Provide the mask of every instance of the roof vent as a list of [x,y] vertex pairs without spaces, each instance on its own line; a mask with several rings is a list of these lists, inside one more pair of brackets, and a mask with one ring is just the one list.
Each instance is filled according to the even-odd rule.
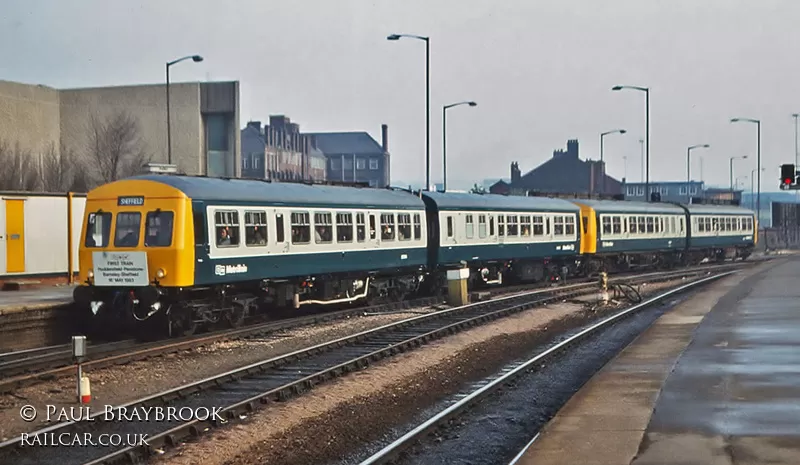
[[154,173],[169,174],[173,174],[177,173],[177,167],[176,165],[157,163],[149,163],[144,165],[142,169],[144,173]]

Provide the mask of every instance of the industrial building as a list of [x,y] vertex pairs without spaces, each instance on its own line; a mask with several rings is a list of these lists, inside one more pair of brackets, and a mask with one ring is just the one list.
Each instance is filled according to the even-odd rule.
[[[42,169],[41,160],[47,153],[72,154],[82,161],[94,184],[107,181],[109,177],[129,175],[122,169],[127,165],[141,162],[168,163],[167,124],[167,90],[165,84],[63,89],[0,80],[0,148],[35,161],[38,169]],[[217,82],[170,83],[170,113],[172,161],[179,171],[189,175],[241,176],[239,125],[239,81]],[[107,150],[113,145],[124,162],[110,170],[98,158],[115,150]],[[21,189],[29,186],[0,185],[0,189]]]

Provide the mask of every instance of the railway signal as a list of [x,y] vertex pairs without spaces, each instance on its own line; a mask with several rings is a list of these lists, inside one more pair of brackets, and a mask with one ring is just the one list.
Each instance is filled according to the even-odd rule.
[[796,183],[796,169],[794,164],[782,164],[781,168],[780,188],[783,189],[800,189],[800,188]]

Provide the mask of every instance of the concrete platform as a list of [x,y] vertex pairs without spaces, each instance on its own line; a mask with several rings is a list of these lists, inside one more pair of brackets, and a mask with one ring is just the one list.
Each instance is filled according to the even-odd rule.
[[709,465],[800,464],[800,257],[791,257],[762,265],[713,285],[665,315],[590,380],[551,420],[517,465],[581,464],[586,465]]
[[33,290],[6,291],[0,292],[0,315],[31,310],[39,310],[66,304],[69,304],[73,302],[72,294],[75,286],[64,285],[64,286],[41,288]]

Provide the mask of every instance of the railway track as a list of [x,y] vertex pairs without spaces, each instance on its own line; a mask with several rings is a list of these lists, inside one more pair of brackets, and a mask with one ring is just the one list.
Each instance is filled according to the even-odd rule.
[[[62,465],[87,463],[96,464],[129,463],[158,453],[159,449],[177,444],[181,440],[198,436],[207,429],[236,420],[240,415],[254,411],[261,405],[282,401],[311,389],[315,385],[363,368],[374,362],[423,345],[445,336],[547,303],[598,292],[595,283],[582,283],[553,288],[536,290],[421,315],[290,353],[138,400],[115,408],[115,416],[122,412],[143,411],[149,407],[168,406],[178,409],[222,408],[222,419],[194,419],[186,422],[176,419],[159,422],[136,421],[128,422],[107,421],[104,412],[98,412],[88,421],[59,423],[27,435],[32,438],[47,433],[77,437],[89,432],[94,435],[111,434],[147,434],[148,446],[76,448],[50,447],[25,447],[18,438],[0,444],[0,463],[30,464],[57,461]],[[663,282],[683,278],[699,278],[713,272],[707,269],[653,273],[632,277],[611,279],[612,283],[637,284]],[[718,273],[742,266],[715,266]]]
[[[254,324],[237,329],[217,331],[185,337],[144,343],[130,340],[96,344],[89,343],[88,356],[82,365],[85,370],[98,369],[197,348],[220,342],[260,337],[284,330],[343,319],[358,315],[367,315],[397,312],[411,308],[437,305],[445,302],[444,297],[426,297],[400,302],[395,302],[366,307],[357,307],[331,312],[317,313],[274,321]],[[65,376],[72,376],[75,370],[71,356],[70,344],[38,348],[0,354],[0,394],[11,393],[20,388]],[[506,295],[538,288],[545,289],[549,287],[526,285],[518,285],[486,290],[472,293],[473,301],[483,298]],[[654,277],[689,271],[717,270],[721,267],[742,267],[756,262],[752,261],[727,263],[722,265],[704,266],[667,272],[653,272],[640,275]],[[595,283],[594,279],[575,280],[575,283]],[[615,275],[621,279],[631,273]]]
[[[674,289],[667,291],[590,325],[584,329],[528,359],[515,364],[514,368],[489,381],[448,406],[369,457],[362,461],[359,465],[381,465],[391,463],[404,463],[407,456],[414,463],[425,463],[442,441],[429,441],[431,437],[447,436],[446,430],[456,423],[460,429],[470,420],[469,410],[486,400],[489,396],[496,395],[501,399],[521,379],[536,373],[542,365],[550,365],[553,358],[580,345],[586,340],[644,309],[659,303],[672,296],[710,283],[736,272],[727,271],[693,281]],[[502,414],[495,412],[490,405],[479,414],[481,418],[491,415],[502,418]],[[414,447],[425,444],[428,450],[418,451],[413,457],[409,455]],[[530,441],[510,463],[515,464],[533,441]],[[448,435],[459,439],[461,435]],[[432,463],[439,460],[431,458]],[[496,404],[502,404],[500,399]]]

